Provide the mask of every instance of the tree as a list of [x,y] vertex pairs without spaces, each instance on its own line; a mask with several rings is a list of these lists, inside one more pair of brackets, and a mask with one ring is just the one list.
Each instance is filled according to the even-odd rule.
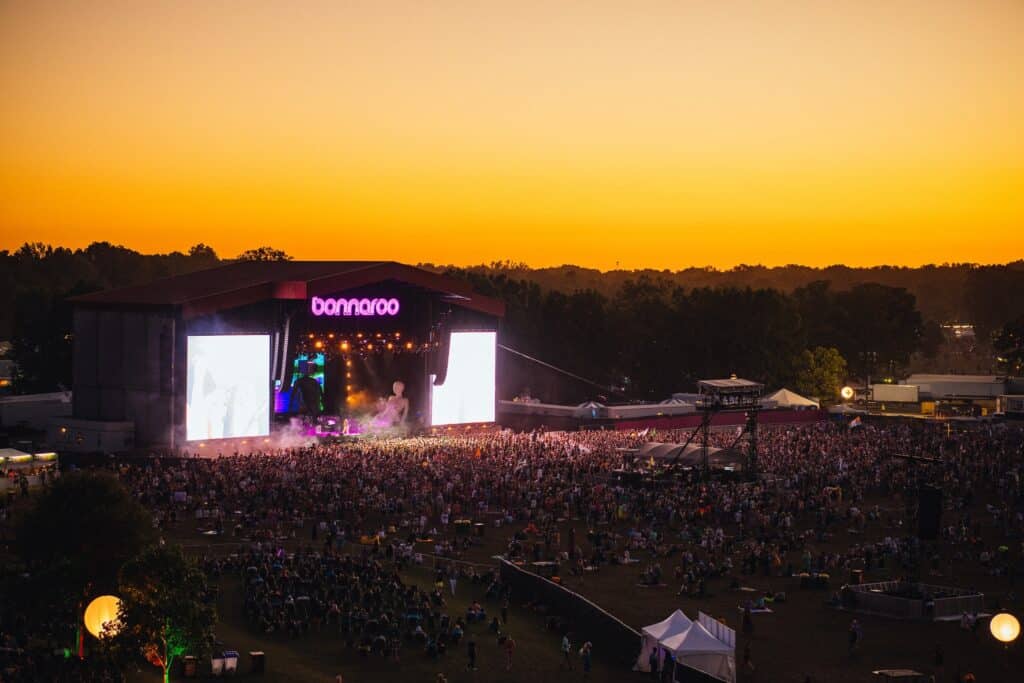
[[235,258],[239,261],[283,261],[292,260],[292,257],[282,250],[277,249],[267,246],[262,246],[257,248],[244,251]]
[[919,346],[923,324],[922,316],[916,307],[915,297],[906,290],[872,283],[856,285],[848,291],[835,293],[836,321],[834,345],[849,360],[858,364],[855,369],[859,377],[872,374],[880,367],[895,372],[908,364],[911,355]]
[[155,531],[149,514],[113,475],[97,473],[72,473],[64,476],[38,498],[34,506],[24,515],[16,529],[17,545],[20,554],[39,581],[44,592],[39,598],[55,602],[83,596],[90,585],[93,592],[108,591],[116,586],[118,574],[122,564],[155,539]]
[[847,365],[845,360],[836,348],[819,346],[811,350],[805,350],[800,356],[796,364],[796,387],[798,391],[806,396],[817,398],[824,402],[833,402],[838,395],[841,387],[847,376]]
[[137,658],[140,654],[153,664],[161,667],[165,683],[169,682],[170,671],[176,659],[186,654],[204,655],[212,649],[216,613],[209,597],[204,574],[177,546],[151,546],[123,566],[120,573],[119,590],[121,605],[115,634],[107,644],[114,656],[125,660]]
[[195,258],[208,259],[214,261],[218,260],[217,254],[213,248],[203,243],[197,243],[189,248],[188,252],[188,256]]
[[1003,326],[994,336],[993,347],[997,353],[997,358],[1000,365],[1008,374],[1019,375],[1024,371],[1024,314]]

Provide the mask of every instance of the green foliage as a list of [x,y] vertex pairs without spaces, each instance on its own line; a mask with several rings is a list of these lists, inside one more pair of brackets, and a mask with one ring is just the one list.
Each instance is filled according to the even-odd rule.
[[244,251],[235,258],[239,261],[283,261],[292,260],[292,257],[282,250],[277,249],[267,246],[262,246],[257,248]]
[[120,573],[118,592],[122,604],[117,625],[119,632],[107,644],[115,656],[126,662],[137,661],[141,655],[163,669],[165,682],[176,659],[187,654],[199,656],[209,653],[213,644],[213,629],[216,622],[216,613],[208,598],[205,576],[192,560],[186,557],[178,546],[151,546],[124,565]]
[[12,341],[11,357],[18,368],[13,389],[18,393],[54,391],[71,385],[72,315],[68,297],[108,288],[135,284],[215,266],[220,262],[212,249],[200,244],[190,249],[188,255],[177,252],[168,254],[146,255],[106,242],[96,242],[83,249],[74,250],[37,243],[27,243],[14,252],[0,251],[0,339]]
[[971,270],[966,279],[964,293],[965,306],[968,312],[968,321],[974,324],[976,332],[980,338],[988,338],[1006,324],[1024,315],[1024,260],[1005,266],[994,266],[978,267]]
[[1007,323],[995,334],[993,344],[1001,367],[1007,373],[1020,376],[1024,371],[1024,314],[1014,320]]
[[40,587],[41,593],[33,599],[56,604],[69,598],[77,600],[88,593],[91,597],[112,590],[116,585],[119,570],[126,561],[155,539],[155,533],[149,513],[128,492],[116,478],[107,473],[68,473],[36,499],[33,506],[20,518],[16,530],[17,548]]
[[796,374],[795,385],[798,392],[806,396],[816,398],[825,403],[835,402],[838,398],[839,392],[847,375],[847,365],[845,360],[836,348],[819,346],[802,352],[796,365]]

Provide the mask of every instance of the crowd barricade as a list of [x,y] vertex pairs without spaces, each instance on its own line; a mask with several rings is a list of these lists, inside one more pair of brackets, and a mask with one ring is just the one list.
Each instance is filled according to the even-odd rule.
[[984,604],[984,594],[951,587],[922,584],[911,584],[920,595],[912,597],[897,594],[909,587],[905,581],[884,581],[845,587],[848,595],[844,600],[845,606],[854,611],[871,613],[894,618],[916,620],[932,620],[953,618],[965,613],[973,615],[981,612]]
[[[502,582],[510,586],[516,604],[530,603],[546,605],[548,616],[562,620],[571,633],[574,646],[578,648],[584,642],[589,641],[593,643],[595,651],[610,664],[630,667],[634,662],[640,641],[640,633],[586,598],[549,579],[528,571],[505,559],[500,559],[500,574]],[[563,634],[552,634],[553,639]]]

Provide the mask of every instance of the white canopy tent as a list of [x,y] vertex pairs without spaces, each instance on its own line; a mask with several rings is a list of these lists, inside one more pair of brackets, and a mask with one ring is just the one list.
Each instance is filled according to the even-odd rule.
[[785,388],[783,388],[763,398],[763,402],[773,402],[777,408],[801,409],[820,408],[819,402],[804,397]]
[[[659,649],[659,642],[667,638],[686,631],[693,623],[682,611],[677,609],[667,618],[654,624],[644,627],[641,631],[641,650],[634,667],[636,671],[650,672],[650,659],[651,653]],[[664,652],[658,652],[659,671],[663,665]]]
[[685,631],[661,640],[659,645],[672,654],[677,663],[703,672],[726,683],[736,683],[735,649],[717,638],[700,623],[694,623]]

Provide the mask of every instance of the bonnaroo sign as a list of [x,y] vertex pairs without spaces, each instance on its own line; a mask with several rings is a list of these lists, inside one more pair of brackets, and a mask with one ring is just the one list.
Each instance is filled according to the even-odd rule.
[[393,298],[322,298],[314,296],[311,300],[311,311],[314,316],[338,316],[342,317],[363,316],[392,316],[397,315],[400,309],[399,299]]

